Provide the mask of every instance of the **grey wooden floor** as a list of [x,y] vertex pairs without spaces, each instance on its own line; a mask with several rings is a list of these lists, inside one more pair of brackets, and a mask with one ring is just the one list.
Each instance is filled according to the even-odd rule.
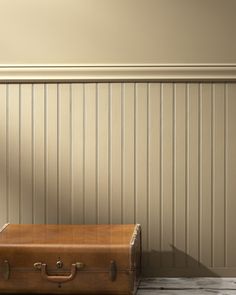
[[231,295],[236,295],[236,278],[147,278],[142,280],[138,291],[136,295],[155,295],[153,294],[160,295],[208,295],[212,294]]

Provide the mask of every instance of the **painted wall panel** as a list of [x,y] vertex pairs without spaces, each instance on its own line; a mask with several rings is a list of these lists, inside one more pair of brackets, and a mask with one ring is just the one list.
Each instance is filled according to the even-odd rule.
[[8,104],[7,89],[7,85],[0,85],[0,145],[1,149],[0,156],[0,207],[0,222],[1,224],[5,223],[8,218],[8,161],[7,163],[8,157],[8,118],[7,120],[8,112]]
[[85,188],[84,209],[85,223],[90,224],[97,222],[97,203],[96,180],[97,163],[96,158],[96,148],[97,138],[96,134],[97,130],[96,125],[97,104],[96,89],[96,84],[95,83],[91,84],[86,84],[84,89],[85,93],[85,108],[84,113],[85,119],[84,126],[85,130],[84,139],[84,155],[85,167],[84,182]]
[[[174,146],[174,151],[175,165],[174,170],[175,176],[174,180],[175,198],[175,221],[174,219],[175,227],[175,231],[174,242],[176,249],[174,258],[174,262],[176,267],[186,267],[186,258],[184,254],[187,248],[187,223],[186,225],[187,217],[187,186],[186,188],[187,180],[187,147],[186,149],[187,141],[187,127],[186,123],[187,117],[187,85],[182,83],[183,84],[176,84],[175,86],[174,101],[175,105],[174,122],[174,141],[175,139]],[[177,248],[178,252],[183,254],[177,254]]]
[[148,250],[151,254],[148,261],[148,266],[153,269],[160,267],[161,258],[160,260],[161,242],[160,236],[161,232],[161,205],[160,201],[161,195],[160,185],[161,179],[160,180],[161,164],[161,149],[160,145],[161,135],[160,131],[161,121],[161,116],[160,118],[161,110],[161,83],[150,83],[148,86],[149,95],[148,108],[148,152],[148,213],[149,211],[148,220]]
[[24,84],[0,84],[0,222],[31,223],[126,223],[141,222],[143,231],[144,273],[151,275],[202,275],[211,276],[216,274],[226,276],[236,276],[235,239],[235,145],[236,136],[235,129],[236,108],[235,103],[236,83],[154,83],[107,83]]
[[212,172],[213,157],[212,148],[212,88],[212,84],[203,84],[201,88],[201,105],[202,109],[201,122],[201,139],[202,141],[201,154],[201,209],[200,207],[201,215],[201,233],[200,256],[200,260],[203,264],[208,266],[212,266],[212,228],[213,224],[212,215],[213,208],[212,207],[212,199],[213,195],[212,188],[213,183]]
[[124,83],[123,108],[123,181],[123,223],[134,223],[135,219],[135,107],[135,83]]
[[213,252],[213,267],[219,267],[225,264],[225,197],[225,88],[226,88],[224,84],[214,84],[213,89],[213,124],[212,128],[213,136],[213,145],[212,149],[213,157],[213,183],[214,181],[213,190],[213,239],[214,237],[213,244],[214,245]]
[[236,8],[236,0],[137,0],[69,0],[43,0],[39,1],[23,0],[0,0],[0,64],[120,64],[211,63],[236,63],[236,42],[234,37],[236,24],[235,12]]
[[59,178],[59,163],[58,159],[59,155],[59,147],[58,142],[59,138],[58,109],[59,106],[58,101],[58,84],[47,84],[45,90],[45,107],[46,111],[45,118],[46,122],[45,131],[45,153],[46,161],[45,165],[46,175],[45,187],[46,193],[46,223],[57,223],[59,219],[59,192],[58,188]]
[[20,101],[21,103],[20,94],[20,87],[18,83],[9,87],[8,92],[8,109],[9,107],[8,116],[8,139],[8,176],[9,177],[8,184],[8,200],[9,208],[8,206],[9,214],[9,222],[14,223],[19,223],[21,220],[21,208],[20,175],[20,142],[21,138],[20,134],[21,130],[20,119]]
[[22,84],[21,87],[20,115],[20,126],[21,130],[20,135],[20,182],[21,208],[20,207],[21,216],[21,223],[32,223],[33,219],[33,212],[32,208],[33,204],[32,200],[33,186],[32,176],[33,162],[32,142],[33,137],[32,116],[32,85],[28,84]]
[[110,133],[110,126],[109,122],[110,116],[110,86],[107,82],[98,86],[97,115],[97,176],[97,181],[98,213],[98,222],[103,224],[104,223],[110,223],[110,166],[110,143],[109,139]]
[[236,172],[236,148],[235,125],[235,117],[236,117],[234,112],[236,108],[236,104],[235,93],[236,89],[235,84],[229,84],[227,91],[227,128],[226,130],[227,134],[226,153],[227,156],[226,161],[227,172],[226,185],[226,215],[227,213],[226,220],[227,218],[226,231],[227,237],[226,262],[228,267],[233,267],[236,262],[236,258],[234,254],[236,245],[235,234],[235,212],[236,200],[235,196],[236,184],[235,180]]
[[69,84],[59,84],[58,111],[58,127],[59,131],[58,134],[59,140],[58,138],[59,149],[58,154],[59,176],[59,222],[63,224],[67,224],[71,223],[71,209],[72,205],[71,198],[71,85]]
[[[135,85],[135,95],[136,93],[135,102],[135,222],[142,224],[144,229],[143,234],[143,242],[142,246],[145,253],[148,249],[148,217],[149,213],[148,202],[148,145],[148,131],[147,127],[148,111],[148,88],[147,83],[141,83]],[[145,255],[143,263],[145,267],[147,263]]]
[[71,142],[71,170],[71,186],[72,220],[72,224],[83,224],[84,222],[84,166],[84,84],[72,84],[71,103],[71,137],[72,135]]
[[[45,110],[46,92],[45,94],[46,85],[40,84],[35,84],[33,90],[33,121],[34,139],[33,146],[34,150],[33,179],[34,188],[33,197],[33,213],[34,223],[45,223],[46,221],[46,178],[46,164],[51,165],[50,164],[50,157],[46,163],[45,153]],[[57,145],[51,145],[51,148],[53,148],[57,151]],[[57,166],[57,161],[52,164]],[[49,183],[50,177],[49,175],[48,181]],[[58,106],[54,105],[55,109]],[[53,197],[53,193],[51,196]]]
[[123,204],[122,187],[122,133],[122,127],[121,123],[122,115],[122,85],[119,83],[111,83],[110,86],[110,134],[109,138],[110,152],[110,219],[111,223],[122,223],[122,208]]
[[188,110],[187,119],[188,117],[187,128],[188,131],[187,136],[187,201],[187,220],[188,224],[187,231],[187,254],[191,257],[187,261],[187,265],[191,267],[197,266],[195,262],[199,260],[199,143],[199,84],[187,84],[187,102]]
[[162,244],[161,265],[169,268],[173,266],[173,262],[174,258],[173,253],[173,244],[174,230],[173,226],[174,216],[174,205],[173,201],[174,193],[173,195],[174,190],[173,181],[174,163],[173,150],[174,152],[173,137],[173,121],[174,107],[173,84],[165,83],[162,86],[162,152],[162,172],[161,170],[162,176],[162,190],[161,194],[162,200]]

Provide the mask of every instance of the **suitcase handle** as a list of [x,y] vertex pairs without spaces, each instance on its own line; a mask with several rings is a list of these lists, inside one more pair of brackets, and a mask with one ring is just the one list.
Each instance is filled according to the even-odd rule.
[[49,275],[47,272],[47,264],[39,262],[38,262],[34,264],[34,267],[39,270],[41,270],[41,277],[46,280],[51,282],[58,283],[64,283],[73,280],[75,277],[78,269],[80,269],[84,267],[84,264],[79,262],[71,265],[71,273],[68,275]]

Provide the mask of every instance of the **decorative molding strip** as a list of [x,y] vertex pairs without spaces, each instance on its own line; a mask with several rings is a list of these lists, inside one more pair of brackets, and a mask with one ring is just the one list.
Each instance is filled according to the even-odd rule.
[[42,82],[69,81],[74,82],[79,81],[84,82],[101,81],[203,81],[236,81],[236,64],[217,64],[213,65],[209,64],[199,65],[187,65],[183,64],[181,65],[30,65],[0,65],[0,82]]

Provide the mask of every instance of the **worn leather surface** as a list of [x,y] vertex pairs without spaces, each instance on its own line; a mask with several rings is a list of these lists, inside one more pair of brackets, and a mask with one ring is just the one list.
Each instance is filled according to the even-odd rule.
[[6,228],[0,235],[0,244],[9,244],[13,245],[24,244],[33,244],[31,245],[41,244],[45,245],[48,244],[55,245],[53,244],[80,245],[103,245],[107,246],[118,245],[129,245],[135,226],[136,225],[37,225],[27,224],[23,225],[15,224],[9,224]]
[[[138,278],[136,268],[139,267],[137,255],[140,257],[140,235],[135,236],[135,243],[132,245],[133,234],[137,228],[133,225],[8,225],[6,229],[0,233],[0,264],[7,260],[10,266],[10,277],[6,282],[0,274],[0,291],[7,293],[16,292],[59,293],[91,293],[128,294],[134,292]],[[56,276],[69,276],[74,264],[80,262],[84,266],[77,270],[76,274],[73,279],[61,284],[56,283]],[[115,261],[117,273],[115,280],[111,280],[110,269],[112,261]],[[34,268],[35,262],[39,262],[46,266],[46,274],[39,269]],[[57,268],[57,261],[63,262],[61,268]],[[134,258],[134,250],[136,254]]]

